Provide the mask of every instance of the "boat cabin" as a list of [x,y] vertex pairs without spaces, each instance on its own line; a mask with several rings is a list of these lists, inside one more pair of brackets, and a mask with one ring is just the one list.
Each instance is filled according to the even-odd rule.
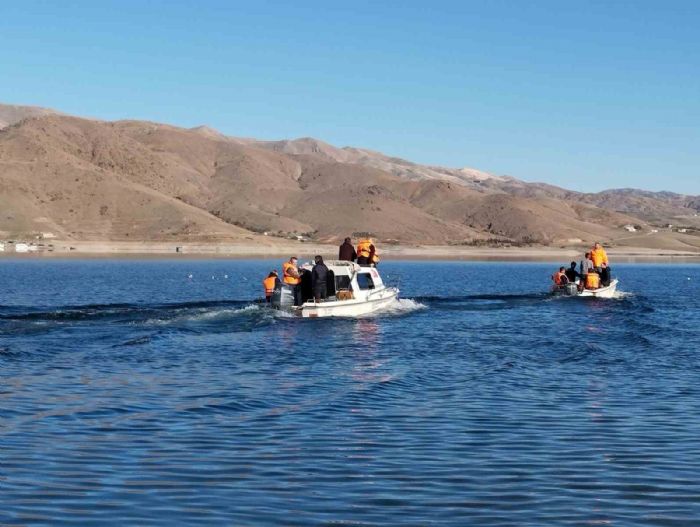
[[[384,287],[382,278],[374,267],[362,266],[350,261],[331,260],[324,262],[329,271],[326,284],[327,296],[326,302],[360,299],[365,299],[371,291]],[[299,266],[301,277],[301,290],[302,304],[313,299],[313,290],[311,272],[314,264],[309,262]],[[290,286],[282,283],[278,292],[277,288],[272,297],[272,306],[279,308],[291,307],[293,303],[293,295]]]

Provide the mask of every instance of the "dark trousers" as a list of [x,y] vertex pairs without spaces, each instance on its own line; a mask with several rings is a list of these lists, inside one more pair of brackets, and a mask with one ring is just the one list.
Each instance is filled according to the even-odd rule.
[[594,270],[600,275],[601,286],[606,286],[610,284],[611,278],[611,272],[609,267],[604,267],[595,267]]
[[369,258],[370,257],[361,256],[357,258],[357,264],[361,266],[369,266],[370,263]]
[[326,284],[319,284],[321,285],[316,285],[314,288],[314,297],[316,300],[321,299],[327,299],[327,288]]
[[291,285],[294,301],[294,305],[297,306],[301,306],[303,302],[302,301],[302,291],[300,283],[299,285]]

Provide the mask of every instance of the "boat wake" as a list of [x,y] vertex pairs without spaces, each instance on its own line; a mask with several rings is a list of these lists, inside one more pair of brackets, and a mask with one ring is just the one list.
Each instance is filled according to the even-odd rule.
[[204,302],[194,302],[163,304],[124,304],[126,303],[74,305],[58,306],[50,308],[13,306],[3,306],[0,310],[0,320],[51,321],[64,321],[68,322],[98,320],[142,318],[152,313],[166,315],[177,316],[183,313],[201,313],[224,309],[239,308],[251,302],[249,301],[208,301]]
[[551,300],[550,294],[542,293],[529,294],[483,294],[448,296],[430,296],[414,297],[413,300],[432,308],[448,311],[481,311],[511,309],[530,305],[543,302],[547,302]]
[[623,291],[617,290],[612,297],[612,299],[622,300],[623,299],[629,299],[635,296],[634,295],[634,294],[630,292]]
[[369,318],[393,316],[403,316],[414,312],[423,310],[428,308],[428,306],[415,299],[407,298],[397,298],[396,300],[386,307],[380,310],[364,315],[359,318]]
[[260,304],[245,300],[190,302],[166,304],[101,304],[60,306],[50,309],[23,307],[0,307],[0,332],[10,334],[47,331],[68,326],[102,326],[106,324],[136,327],[148,327],[182,329],[192,332],[219,330],[245,330],[267,322],[272,322],[278,316]]
[[542,300],[548,298],[548,293],[534,293],[512,294],[508,293],[506,294],[479,294],[467,295],[445,296],[423,296],[413,297],[414,301],[425,302],[432,304],[477,301],[483,300],[488,301],[519,301]]
[[[58,306],[52,309],[23,306],[0,306],[0,333],[8,334],[44,332],[69,326],[84,326],[97,327],[105,324],[147,328],[169,329],[200,333],[211,332],[251,330],[256,327],[272,324],[279,320],[299,318],[287,311],[270,309],[263,303],[246,300],[219,300],[215,301],[157,304],[99,304]],[[395,302],[380,311],[366,315],[366,317],[399,316],[428,308],[425,304],[415,299],[397,299]]]

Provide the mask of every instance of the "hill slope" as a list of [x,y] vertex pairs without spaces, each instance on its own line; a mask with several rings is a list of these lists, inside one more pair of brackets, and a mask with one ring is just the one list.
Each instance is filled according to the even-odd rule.
[[0,130],[8,126],[27,118],[47,115],[58,114],[55,110],[31,106],[11,105],[4,105],[0,104]]
[[234,240],[264,232],[281,236],[305,234],[321,241],[335,241],[354,232],[370,232],[380,239],[411,243],[483,243],[501,240],[516,243],[569,244],[596,239],[611,240],[627,235],[622,226],[686,215],[692,217],[700,200],[685,196],[640,194],[632,190],[585,195],[542,184],[531,184],[470,169],[451,169],[419,165],[365,149],[338,148],[310,138],[290,141],[260,141],[228,137],[206,126],[188,129],[141,121],[104,122],[65,116],[49,110],[0,106],[0,119],[6,124],[0,132],[0,234],[17,238],[47,231],[69,240]]

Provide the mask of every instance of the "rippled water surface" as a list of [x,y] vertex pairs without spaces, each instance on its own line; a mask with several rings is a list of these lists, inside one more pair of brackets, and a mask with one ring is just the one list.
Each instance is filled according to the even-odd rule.
[[545,293],[554,264],[388,262],[382,267],[388,282],[399,283],[404,299],[386,314],[357,320],[301,320],[274,314],[255,305],[263,275],[276,263],[266,261],[79,261],[4,260],[0,265],[0,524],[102,525],[106,523],[146,525],[198,524],[233,525],[700,525],[700,265],[619,265],[616,269],[623,294],[612,300],[549,298]]

